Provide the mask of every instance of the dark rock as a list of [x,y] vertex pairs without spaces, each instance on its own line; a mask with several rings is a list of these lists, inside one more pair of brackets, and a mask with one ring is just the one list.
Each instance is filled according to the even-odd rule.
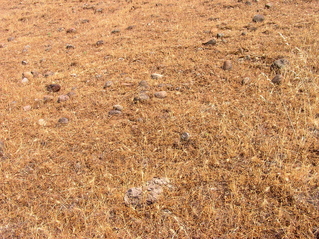
[[279,59],[273,62],[273,63],[270,67],[271,70],[276,72],[280,72],[281,70],[285,68],[289,65],[289,61],[287,59],[281,58],[283,59]]
[[217,43],[218,42],[214,39],[212,39],[204,43],[201,44],[204,45],[206,46],[207,45],[216,45]]
[[76,31],[76,29],[74,28],[70,28],[66,30],[66,33],[75,33]]
[[69,121],[69,119],[64,117],[60,118],[58,121],[58,123],[63,124],[67,124]]
[[66,49],[75,49],[75,46],[70,44],[67,44],[66,47]]
[[50,92],[56,92],[60,91],[61,87],[59,84],[50,84],[46,86],[46,90]]
[[254,22],[262,22],[266,19],[265,18],[263,15],[259,14],[258,14],[254,16],[252,20]]
[[223,65],[222,68],[222,69],[226,71],[227,70],[228,71],[232,69],[232,61],[228,60],[226,60]]
[[96,42],[96,46],[100,46],[104,44],[104,41],[102,40],[100,40]]
[[28,63],[28,62],[23,60],[21,63],[23,65],[27,65]]
[[116,30],[111,31],[111,34],[115,34],[120,33],[120,30],[118,29],[114,29]]
[[282,75],[278,74],[270,81],[274,84],[279,85],[281,84],[283,79]]

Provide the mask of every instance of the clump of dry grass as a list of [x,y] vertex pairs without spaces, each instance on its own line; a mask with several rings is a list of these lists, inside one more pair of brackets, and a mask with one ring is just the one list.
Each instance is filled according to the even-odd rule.
[[[74,2],[56,1],[52,3],[41,2],[31,3],[2,0],[0,12],[3,16],[0,54],[2,58],[0,100],[1,137],[0,158],[1,179],[0,214],[0,236],[7,238],[318,238],[318,113],[318,25],[315,1],[277,1],[269,8],[265,8],[265,1],[253,2],[249,5],[239,1],[196,1],[178,2],[167,0],[155,3],[142,1]],[[169,178],[172,186],[164,190],[162,199],[153,204],[136,208],[124,205],[124,194],[129,188],[138,187],[155,177]],[[278,73],[269,68],[275,60],[283,58],[289,60],[289,65],[281,70],[282,81],[279,86],[270,81]],[[257,11],[266,17],[262,23],[251,22]],[[61,86],[59,93],[47,91],[46,86],[52,84]],[[121,105],[121,114],[108,114],[114,105]],[[147,94],[150,98],[144,101],[133,101],[139,94]],[[224,61],[232,62],[232,69],[223,71]],[[154,93],[166,91],[166,98],[154,98]],[[58,102],[59,95],[71,95],[68,101]],[[202,45],[218,35],[215,45]],[[28,81],[21,82],[24,72],[30,72]],[[165,76],[156,80],[151,77],[155,73]],[[58,123],[61,118],[68,119],[67,124]],[[26,106],[32,106],[27,112],[22,108]],[[180,136],[186,134],[190,136],[186,140]],[[66,49],[69,43],[75,49]]]

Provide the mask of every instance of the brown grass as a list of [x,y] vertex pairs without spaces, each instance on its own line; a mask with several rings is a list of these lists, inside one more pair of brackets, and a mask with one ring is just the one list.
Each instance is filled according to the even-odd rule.
[[[80,0],[30,1],[0,0],[0,42],[1,72],[0,99],[1,140],[5,145],[0,162],[0,238],[319,238],[318,139],[319,135],[319,76],[318,42],[319,36],[319,22],[318,1],[273,1],[274,7],[266,9],[264,0],[247,5],[244,1],[231,0],[143,1],[138,0],[90,1]],[[141,186],[154,177],[168,177],[173,187],[164,189],[164,195],[157,203],[140,208],[125,207],[123,197],[128,188]],[[137,83],[144,79],[151,85],[150,94],[162,90],[156,86],[161,82],[173,85],[165,99],[153,98],[145,103],[134,103],[133,98],[141,91]],[[284,57],[291,63],[283,72],[284,82],[278,86],[271,83],[274,73],[270,69],[271,62]],[[28,71],[39,72],[40,76],[30,79],[28,84],[21,84],[22,73]],[[45,85],[58,82],[63,88],[59,93],[47,93]],[[203,42],[215,37],[218,32],[226,35],[213,46],[202,46]],[[109,112],[116,103],[125,107],[121,116],[108,116]],[[57,104],[57,96],[72,91],[77,94],[68,101]],[[233,60],[233,69],[227,72],[220,68],[225,60]],[[252,17],[258,13],[266,15],[263,23],[252,23]],[[181,132],[189,132],[192,138],[186,143],[179,142]],[[54,102],[43,103],[42,98],[48,94],[54,96]],[[70,118],[67,126],[56,123],[60,117]],[[149,76],[153,73],[163,74],[164,78],[156,81]],[[114,86],[104,90],[103,86],[107,80],[114,81]],[[251,81],[242,86],[242,80],[248,76]],[[68,28],[76,28],[76,33],[65,33]],[[55,72],[54,76],[42,76],[47,71]],[[39,125],[39,118],[47,121],[45,126]],[[75,49],[66,50],[67,44],[75,45]],[[27,105],[33,106],[29,112],[22,109]],[[105,42],[100,47],[95,44],[99,39]],[[6,41],[10,37],[15,37],[14,41]],[[118,28],[119,33],[110,33]],[[28,65],[20,64],[24,59]]]

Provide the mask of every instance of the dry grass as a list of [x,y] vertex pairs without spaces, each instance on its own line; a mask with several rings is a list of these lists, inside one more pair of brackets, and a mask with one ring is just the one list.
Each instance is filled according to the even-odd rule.
[[[318,142],[319,132],[319,106],[318,102],[319,76],[318,42],[319,34],[318,1],[275,1],[271,9],[264,8],[266,1],[253,2],[249,5],[237,0],[142,1],[138,0],[94,1],[75,0],[33,1],[0,0],[0,41],[1,71],[0,100],[1,140],[5,145],[0,163],[0,238],[319,238]],[[139,208],[125,207],[123,197],[127,189],[141,185],[154,177],[168,177],[174,188],[165,190],[163,198],[155,204]],[[140,91],[138,84],[143,79],[151,85],[150,94],[160,90],[158,83],[167,83],[173,86],[165,99],[152,98],[149,102],[134,104],[133,99]],[[273,61],[283,57],[289,60],[289,67],[282,72],[285,81],[279,86],[270,83],[275,74],[269,69]],[[56,103],[58,93],[46,93],[45,85],[55,82],[62,86],[61,95],[74,90],[77,94],[65,103]],[[21,84],[21,76],[24,71],[44,72],[49,71],[55,72],[54,76],[31,78],[28,84]],[[123,115],[109,117],[108,113],[116,103],[124,106]],[[213,46],[201,45],[218,33],[226,35]],[[189,132],[192,138],[186,144],[179,141],[181,132]],[[232,60],[233,68],[230,72],[220,69],[225,60]],[[252,23],[252,17],[258,13],[266,15],[263,23]],[[43,103],[41,99],[48,94],[54,95],[54,102]],[[150,74],[156,72],[166,76],[159,80],[150,79]],[[63,127],[56,122],[63,116],[71,121]],[[114,86],[105,90],[103,86],[107,80],[113,80]],[[45,126],[38,125],[39,118],[48,122]],[[76,28],[76,33],[65,33],[68,28]],[[67,43],[74,45],[75,49],[66,50]],[[27,105],[33,106],[29,112],[22,109]],[[100,47],[95,44],[99,39],[105,42]],[[241,84],[245,77],[252,79],[246,84]],[[10,37],[15,37],[14,41],[6,41]],[[110,33],[117,28],[120,33]],[[28,65],[20,64],[24,59]]]

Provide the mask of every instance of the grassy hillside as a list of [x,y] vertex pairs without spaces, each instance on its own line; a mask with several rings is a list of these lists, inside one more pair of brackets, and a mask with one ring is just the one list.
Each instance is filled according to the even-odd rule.
[[0,173],[0,238],[249,238],[319,238],[319,103],[319,20],[318,1],[294,0],[267,1],[211,0],[159,1],[121,0],[97,1],[76,0],[32,1],[0,0]]

